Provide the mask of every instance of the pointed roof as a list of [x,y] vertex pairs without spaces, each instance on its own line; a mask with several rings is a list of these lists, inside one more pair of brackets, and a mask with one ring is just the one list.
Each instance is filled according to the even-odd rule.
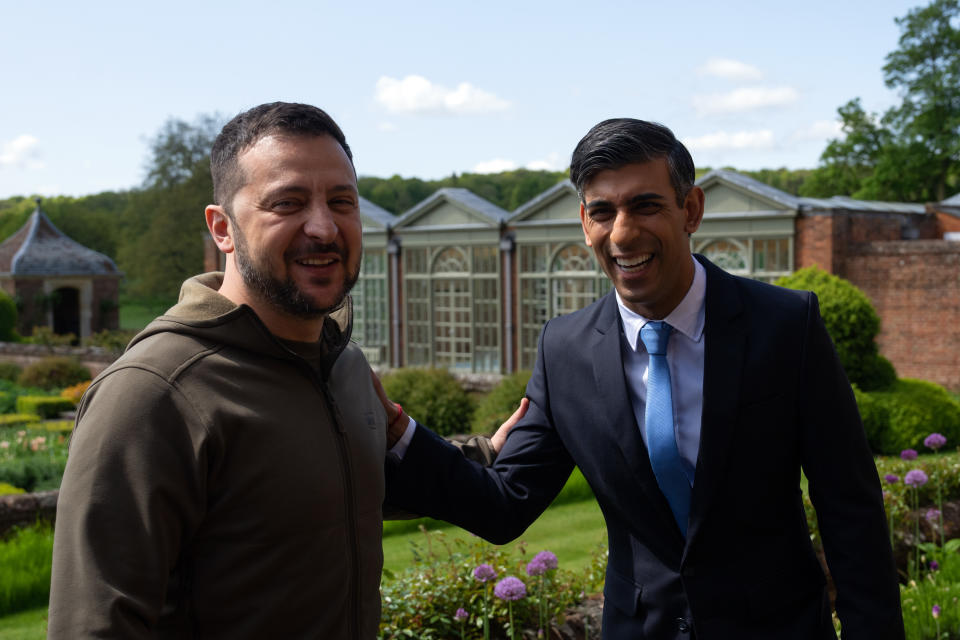
[[109,257],[83,246],[62,233],[41,210],[38,199],[37,207],[22,227],[0,245],[0,274],[17,276],[28,275],[42,276],[55,275],[121,275],[116,265]]
[[[526,219],[538,211],[566,195],[577,195],[576,188],[569,179],[565,179],[518,207],[510,217],[510,222],[515,222]],[[571,219],[579,219],[577,215],[572,215]]]
[[369,221],[373,223],[370,227],[364,225],[368,230],[377,231],[390,227],[398,220],[396,216],[360,195],[359,200],[359,209],[362,221]]
[[496,205],[464,188],[453,188],[449,187],[440,189],[407,211],[398,218],[395,227],[410,227],[419,218],[445,202],[451,203],[480,225],[487,226],[499,225],[509,217],[509,213]]

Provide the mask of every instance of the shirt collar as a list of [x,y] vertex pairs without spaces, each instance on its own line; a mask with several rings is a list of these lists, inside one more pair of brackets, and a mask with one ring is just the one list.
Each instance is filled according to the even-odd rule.
[[[681,301],[663,320],[672,326],[674,330],[686,336],[694,342],[699,342],[702,337],[705,321],[705,309],[706,275],[704,267],[696,259],[692,258],[695,270],[693,281],[687,293]],[[636,350],[640,329],[650,320],[636,313],[625,306],[618,292],[615,291],[617,303],[627,340],[632,350]]]

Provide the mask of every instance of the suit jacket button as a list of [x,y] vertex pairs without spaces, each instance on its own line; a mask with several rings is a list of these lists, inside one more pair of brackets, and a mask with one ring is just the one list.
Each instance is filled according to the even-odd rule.
[[678,630],[682,633],[688,633],[690,629],[690,624],[686,619],[682,618],[677,618],[676,622]]

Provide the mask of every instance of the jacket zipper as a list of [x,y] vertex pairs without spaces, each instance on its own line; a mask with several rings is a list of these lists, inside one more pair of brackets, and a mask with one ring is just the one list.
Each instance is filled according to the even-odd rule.
[[325,381],[321,380],[314,374],[314,379],[318,382],[321,389],[329,412],[338,433],[336,440],[341,459],[343,463],[341,467],[344,481],[349,545],[353,570],[351,574],[353,596],[349,598],[348,633],[348,638],[357,638],[357,628],[359,624],[359,603],[361,596],[359,563],[359,551],[357,539],[357,532],[351,464],[346,441],[346,431],[340,418],[340,413],[335,400],[332,396]]

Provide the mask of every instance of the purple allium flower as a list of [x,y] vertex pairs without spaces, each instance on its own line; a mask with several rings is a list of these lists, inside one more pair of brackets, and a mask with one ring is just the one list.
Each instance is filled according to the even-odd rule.
[[485,563],[476,567],[473,572],[475,579],[481,582],[486,582],[494,579],[497,577],[497,573],[491,565]]
[[454,620],[459,621],[457,622],[462,622],[468,618],[468,612],[464,608],[460,607],[456,611],[454,615]]
[[939,568],[939,563],[935,560],[931,560],[929,564],[929,567],[931,571],[937,571]]
[[941,608],[939,605],[935,604],[932,608],[931,613],[934,619],[940,618],[939,617],[941,612]]
[[551,551],[542,551],[535,555],[531,562],[527,564],[526,570],[529,576],[539,576],[545,574],[547,571],[558,568],[558,562],[556,557]]
[[494,595],[499,598],[506,601],[515,601],[526,597],[526,588],[524,583],[516,577],[508,576],[497,583],[494,588]]
[[899,482],[900,478],[895,474],[886,474],[884,477],[885,481],[890,484],[894,484],[898,482]]
[[924,445],[930,449],[937,450],[946,444],[947,440],[942,434],[934,432],[927,436],[924,440]]
[[908,461],[916,459],[918,455],[917,451],[913,449],[906,449],[900,452],[900,456],[902,460]]
[[928,477],[926,473],[919,469],[913,469],[908,471],[904,478],[905,484],[914,488],[918,488],[928,482]]
[[930,524],[935,524],[939,522],[940,516],[941,514],[939,510],[934,508],[931,508],[926,512],[925,517]]

